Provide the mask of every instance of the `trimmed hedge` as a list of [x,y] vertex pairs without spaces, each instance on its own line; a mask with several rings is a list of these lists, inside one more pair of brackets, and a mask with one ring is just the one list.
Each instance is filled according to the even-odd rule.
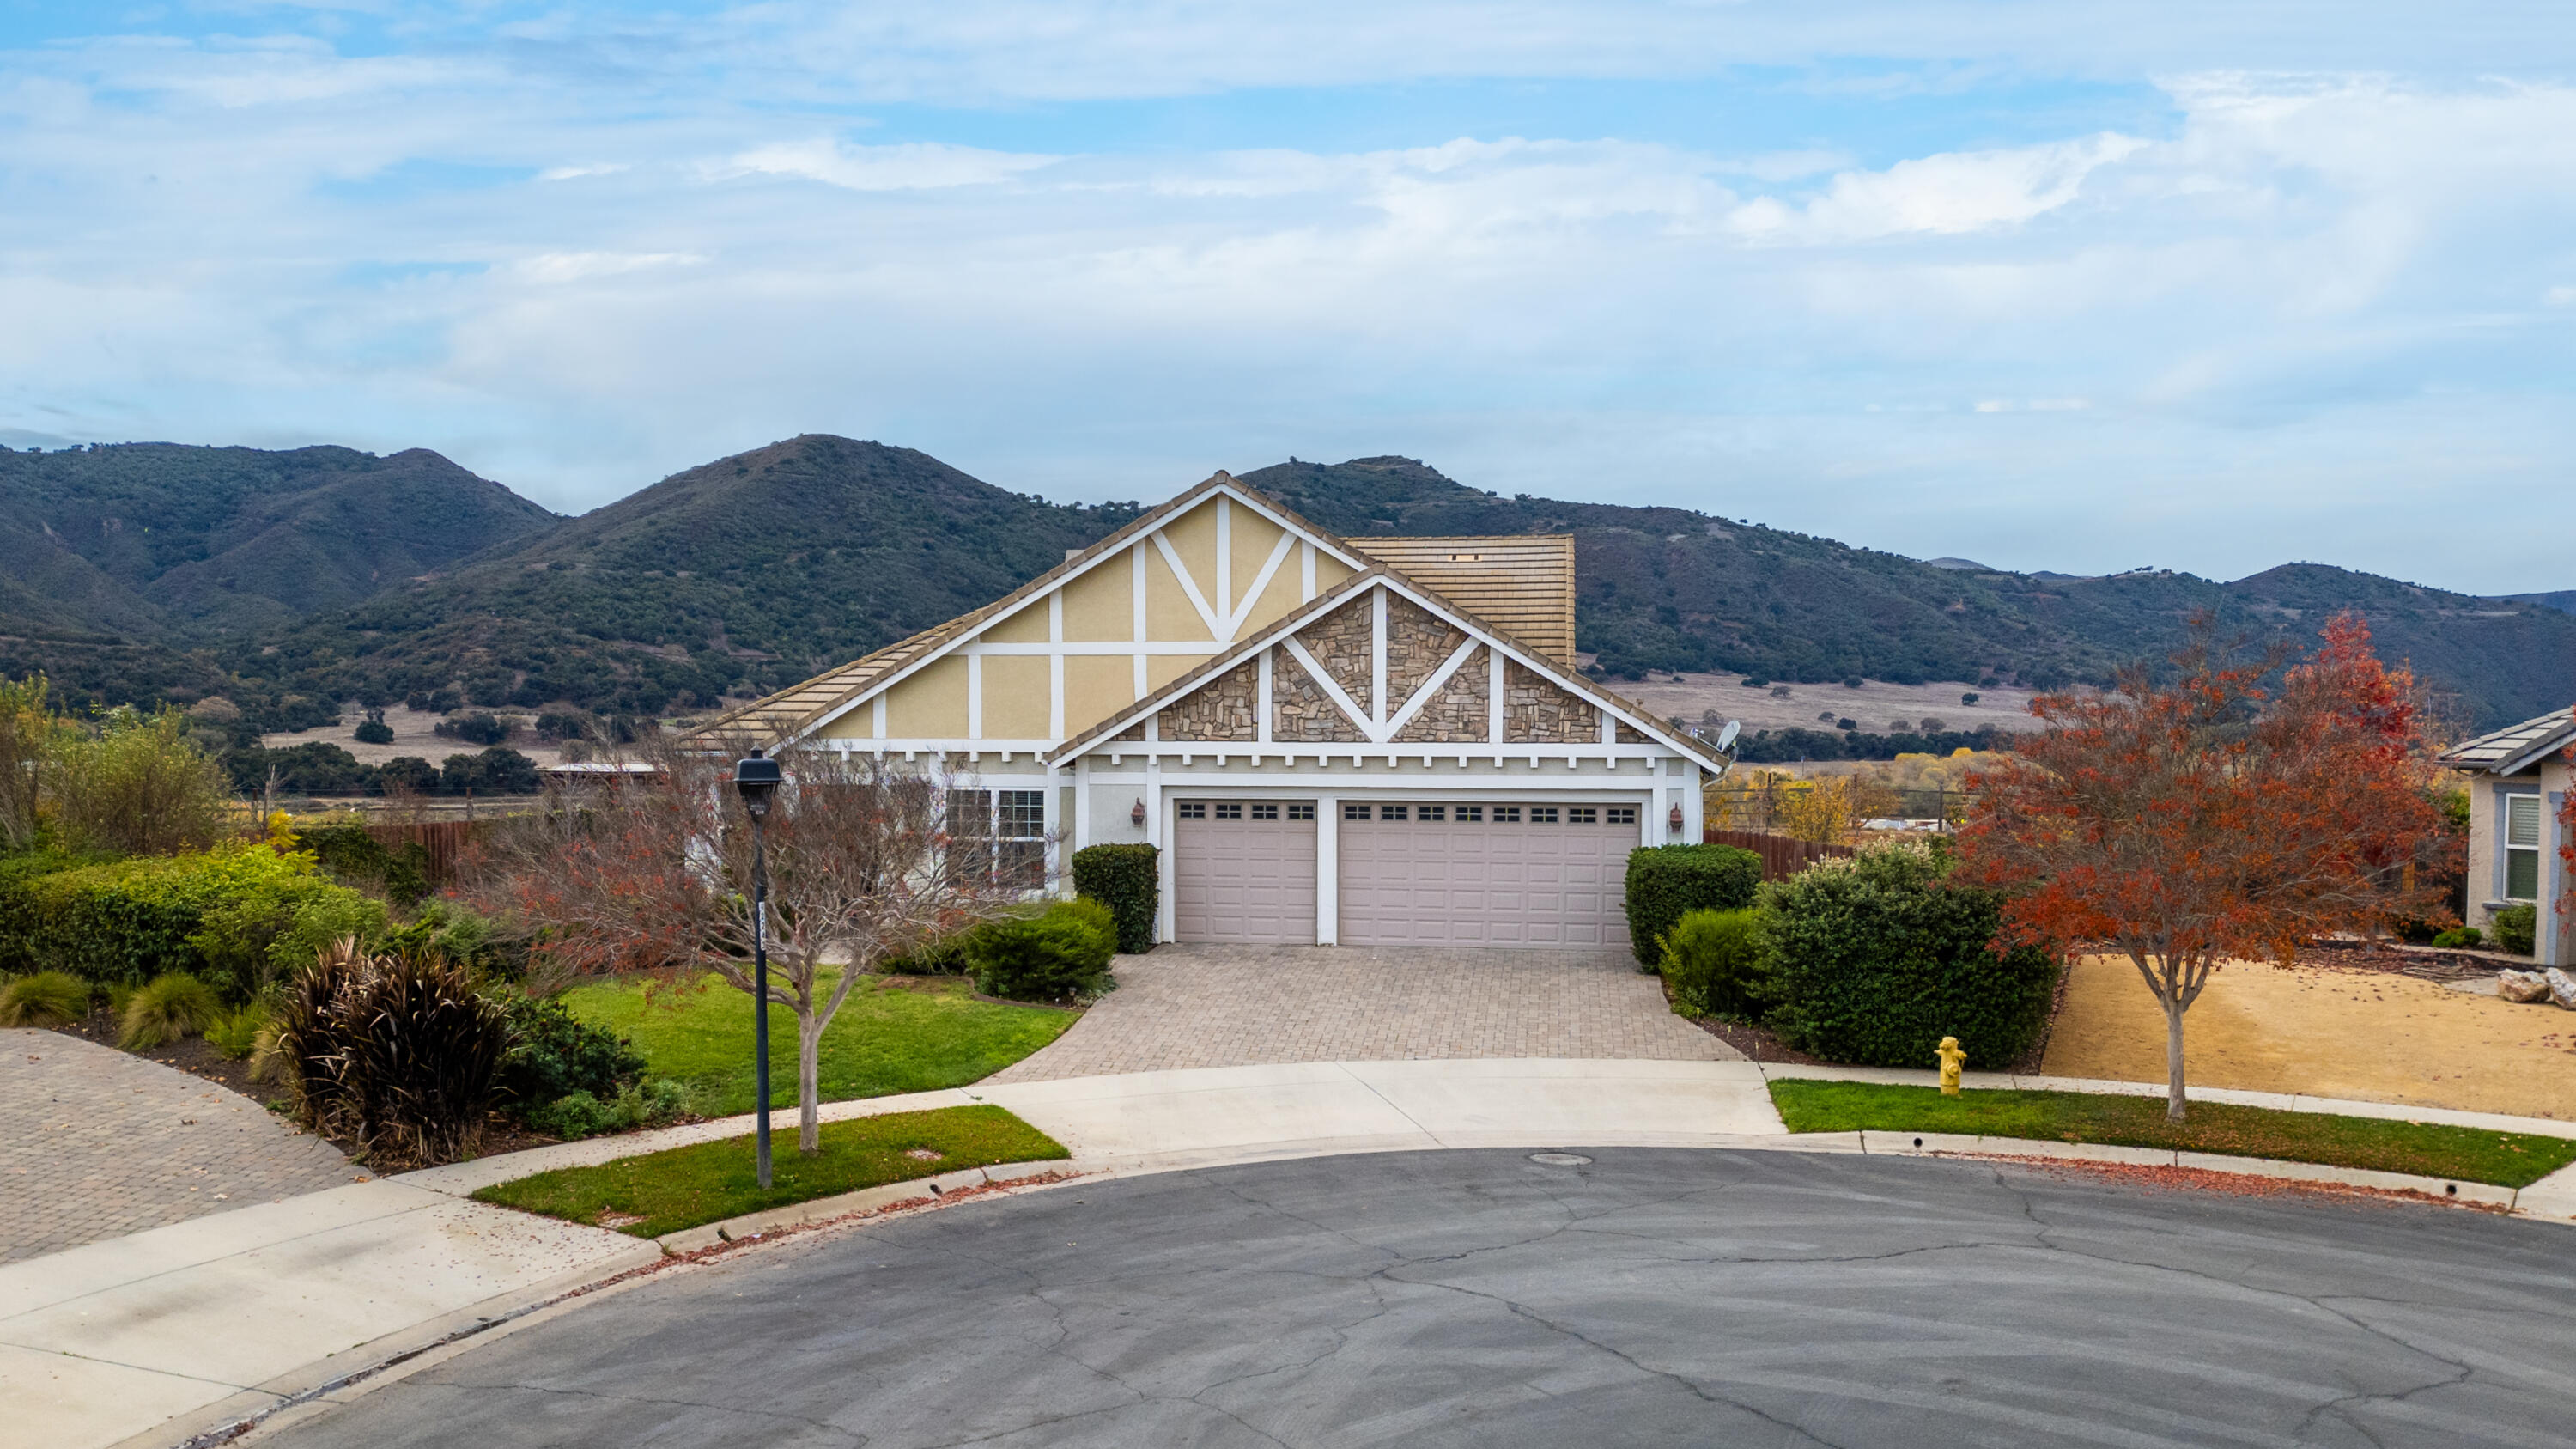
[[1642,968],[1652,970],[1660,966],[1663,938],[1687,912],[1698,910],[1732,911],[1751,906],[1762,883],[1762,861],[1754,852],[1724,845],[1683,844],[1638,848],[1629,854],[1625,882],[1625,906],[1633,951]]
[[1999,957],[1991,948],[2001,920],[2000,895],[1947,882],[1948,862],[1921,844],[1871,848],[1849,859],[1823,861],[1794,877],[1762,887],[1774,1008],[1768,1019],[1789,1045],[1833,1063],[1931,1068],[1942,1036],[1955,1035],[1976,1069],[2002,1070],[2029,1049],[2047,1017],[2059,964],[2051,952],[2020,946]]
[[2510,954],[2532,956],[2536,954],[2538,915],[2536,905],[2524,904],[2493,911],[2490,923],[2498,949]]
[[977,990],[990,997],[1052,1002],[1095,996],[1115,986],[1109,967],[1116,945],[1116,925],[1105,905],[1088,898],[1056,902],[1035,915],[1007,917],[978,926],[969,937],[966,949]]
[[280,975],[312,962],[324,944],[350,934],[371,942],[387,928],[382,903],[322,877],[313,855],[240,843],[178,856],[136,858],[45,872],[0,870],[0,968],[63,970],[100,985],[138,985],[174,970],[198,976],[230,999],[243,1000]]
[[1153,949],[1159,902],[1159,869],[1157,848],[1148,844],[1102,844],[1075,851],[1070,867],[1077,895],[1097,900],[1109,909],[1116,922],[1116,950],[1129,954],[1140,954]]

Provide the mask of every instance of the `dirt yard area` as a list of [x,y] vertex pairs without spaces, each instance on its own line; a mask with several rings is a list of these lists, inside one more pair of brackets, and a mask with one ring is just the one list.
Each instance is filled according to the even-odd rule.
[[[2512,1004],[2392,972],[2234,962],[2219,971],[2185,1018],[2187,1069],[2194,1085],[2296,1093],[2576,1120],[2576,1015],[2547,1005]],[[2078,961],[2046,1052],[2044,1069],[2049,1075],[2140,1081],[2164,1080],[2164,1018],[2135,967],[2123,958],[2089,957]]]

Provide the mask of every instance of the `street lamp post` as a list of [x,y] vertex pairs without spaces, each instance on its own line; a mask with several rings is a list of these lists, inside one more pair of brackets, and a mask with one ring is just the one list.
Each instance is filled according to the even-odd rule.
[[765,1191],[772,1183],[770,1059],[767,1022],[767,988],[765,942],[766,893],[764,821],[782,778],[778,762],[757,750],[737,762],[734,782],[752,826],[754,837],[753,883],[755,968],[755,1070],[757,1103],[756,1158],[757,1184]]

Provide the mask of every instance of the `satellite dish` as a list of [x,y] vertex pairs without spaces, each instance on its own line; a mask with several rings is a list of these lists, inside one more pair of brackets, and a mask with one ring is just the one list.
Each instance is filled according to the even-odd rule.
[[1720,732],[1715,747],[1721,751],[1729,750],[1740,733],[1740,720],[1729,720]]

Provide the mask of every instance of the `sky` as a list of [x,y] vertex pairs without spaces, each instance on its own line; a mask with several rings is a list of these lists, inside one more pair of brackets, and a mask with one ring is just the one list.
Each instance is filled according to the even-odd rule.
[[2087,574],[2152,565],[2230,579],[2288,561],[2329,562],[2482,595],[2576,587],[2576,31],[2561,3],[1480,0],[1476,3],[983,0],[626,5],[469,0],[0,0],[0,441],[20,447],[137,440],[435,450],[558,511],[585,511],[697,463],[807,431],[917,447],[1000,487],[1062,499],[1161,499],[1216,469],[1399,453],[1494,492],[1691,507],[1910,555]]

